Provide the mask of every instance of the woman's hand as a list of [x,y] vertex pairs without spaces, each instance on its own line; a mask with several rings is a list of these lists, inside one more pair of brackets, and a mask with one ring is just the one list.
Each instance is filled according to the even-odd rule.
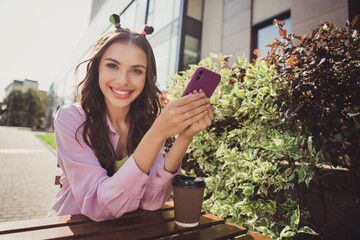
[[209,114],[209,108],[211,111],[210,99],[202,92],[188,95],[179,99],[169,102],[162,111],[155,121],[152,127],[161,136],[164,141],[168,138],[175,135],[179,133],[196,123],[198,123],[185,132],[185,134],[189,136],[195,132],[202,131],[197,129],[199,129],[206,125],[213,117],[212,110]]
[[[179,133],[179,136],[186,137],[184,138],[192,139],[196,134],[205,129],[212,124],[214,117],[213,111],[211,105],[207,107],[206,114],[205,113],[201,119],[196,122],[192,124]],[[203,93],[202,89],[198,91],[201,93]],[[195,92],[194,90],[193,94],[197,94],[196,90]]]

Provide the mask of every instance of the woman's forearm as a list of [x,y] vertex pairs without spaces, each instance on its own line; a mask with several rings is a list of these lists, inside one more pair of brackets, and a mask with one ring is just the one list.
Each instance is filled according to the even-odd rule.
[[140,170],[147,174],[149,174],[151,168],[154,161],[159,153],[160,150],[165,140],[152,128],[149,129],[149,130],[144,136],[135,150],[133,154],[133,157],[136,163]]
[[181,134],[179,134],[173,145],[165,158],[164,169],[169,172],[171,173],[175,173],[180,165],[189,145],[192,139]]

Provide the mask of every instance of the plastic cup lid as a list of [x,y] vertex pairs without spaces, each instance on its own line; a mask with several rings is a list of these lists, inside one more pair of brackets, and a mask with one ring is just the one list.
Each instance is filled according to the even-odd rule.
[[172,182],[173,186],[185,188],[202,188],[206,185],[203,179],[196,177],[182,175],[178,175],[174,177]]

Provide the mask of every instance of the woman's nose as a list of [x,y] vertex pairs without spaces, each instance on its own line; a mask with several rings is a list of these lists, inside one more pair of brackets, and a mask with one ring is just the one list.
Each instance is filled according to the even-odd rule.
[[121,84],[124,84],[128,82],[128,79],[129,77],[126,71],[121,71],[116,77],[116,81]]

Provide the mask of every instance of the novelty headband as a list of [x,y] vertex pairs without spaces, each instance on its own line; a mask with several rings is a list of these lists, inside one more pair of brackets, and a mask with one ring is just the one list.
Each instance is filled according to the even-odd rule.
[[[112,14],[109,19],[110,22],[115,25],[115,26],[119,32],[123,31],[127,31],[121,27],[120,20],[120,16],[116,14]],[[144,26],[144,29],[139,33],[145,37],[153,33],[154,29],[152,26]]]

